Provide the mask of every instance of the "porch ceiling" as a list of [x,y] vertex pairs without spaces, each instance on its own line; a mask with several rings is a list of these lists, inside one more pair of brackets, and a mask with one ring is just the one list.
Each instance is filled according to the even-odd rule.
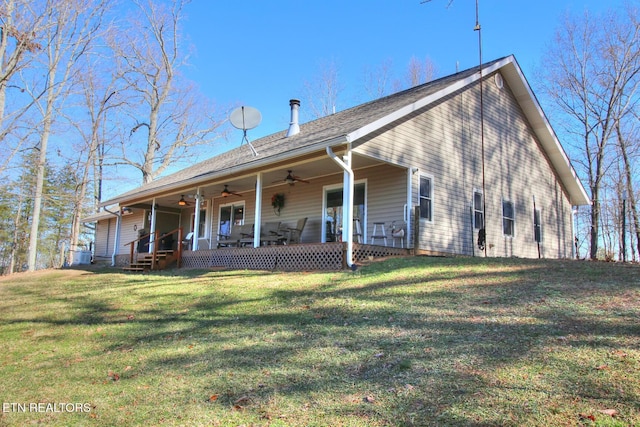
[[[312,181],[318,178],[343,172],[336,163],[326,156],[300,161],[293,161],[285,164],[275,165],[271,168],[263,170],[263,190],[287,186],[284,180],[290,169],[294,175],[302,179]],[[199,185],[200,193],[206,200],[223,196],[221,194],[226,184],[229,191],[241,194],[244,198],[249,193],[252,198],[256,183],[256,173],[237,176],[231,176]],[[156,204],[163,207],[180,208],[178,202],[182,196],[189,204],[185,208],[191,208],[195,205],[196,185],[175,191],[156,195]],[[353,168],[355,170],[373,166],[383,163],[379,160],[354,154],[352,158]],[[121,205],[128,206],[138,204],[151,204],[152,197],[127,201]],[[231,201],[239,196],[230,195],[226,197]]]

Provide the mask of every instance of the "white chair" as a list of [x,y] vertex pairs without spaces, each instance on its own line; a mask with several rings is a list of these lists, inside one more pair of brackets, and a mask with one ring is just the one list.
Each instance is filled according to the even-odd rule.
[[190,232],[186,234],[181,243],[182,245],[183,250],[191,250],[191,245],[194,233],[192,232]]

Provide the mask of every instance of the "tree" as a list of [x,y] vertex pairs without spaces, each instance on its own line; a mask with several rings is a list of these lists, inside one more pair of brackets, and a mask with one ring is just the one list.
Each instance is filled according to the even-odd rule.
[[[23,117],[33,105],[34,100],[24,95],[25,89],[17,80],[20,74],[28,68],[35,55],[44,48],[36,36],[45,30],[46,22],[45,15],[32,0],[5,0],[0,7],[0,156],[3,160],[0,164],[0,173],[5,170],[21,148],[25,138],[17,135],[12,135]],[[11,102],[7,105],[9,90]]]
[[338,100],[339,96],[343,90],[343,86],[340,84],[339,79],[338,67],[334,61],[330,61],[321,64],[320,69],[320,73],[316,79],[304,82],[304,88],[310,112],[315,119],[333,114],[338,108]]
[[601,202],[601,191],[614,157],[610,142],[615,141],[616,125],[632,118],[631,112],[636,108],[640,66],[640,29],[637,24],[637,11],[629,6],[623,14],[610,13],[594,19],[587,13],[581,18],[567,17],[557,32],[554,43],[547,53],[544,76],[545,91],[554,101],[562,116],[561,126],[578,151],[573,160],[581,167],[580,171],[587,179],[592,199],[590,233],[590,257],[596,260],[598,253],[602,207]]
[[135,0],[136,10],[129,23],[129,28],[123,29],[110,42],[119,70],[127,85],[128,109],[126,113],[133,122],[121,139],[121,154],[119,161],[140,170],[144,184],[150,182],[169,167],[191,152],[194,147],[210,143],[217,138],[215,131],[223,122],[214,117],[215,108],[198,95],[193,85],[181,77],[179,70],[186,65],[187,56],[181,49],[181,38],[180,27],[184,3],[180,0],[172,0],[168,6],[163,2]]
[[87,1],[83,0],[60,0],[58,1],[47,1],[42,5],[47,25],[45,31],[40,36],[41,44],[46,47],[40,57],[45,74],[44,79],[38,80],[35,72],[32,76],[35,80],[24,82],[41,116],[37,149],[38,153],[35,194],[29,243],[28,270],[35,271],[38,246],[38,236],[43,195],[45,167],[47,160],[48,143],[53,129],[56,113],[67,94],[73,78],[78,75],[74,73],[75,67],[82,55],[87,52],[99,28],[100,18],[104,12],[106,0]]
[[414,56],[410,60],[408,66],[406,78],[409,87],[414,87],[428,82],[434,79],[437,73],[437,68],[428,56],[423,63]]

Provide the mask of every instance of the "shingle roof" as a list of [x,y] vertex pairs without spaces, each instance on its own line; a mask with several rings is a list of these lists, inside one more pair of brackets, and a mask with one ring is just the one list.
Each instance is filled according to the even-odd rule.
[[[103,206],[125,201],[150,193],[171,189],[183,183],[212,179],[270,162],[285,159],[288,153],[293,157],[302,149],[315,147],[319,149],[332,144],[341,137],[345,140],[348,135],[407,106],[446,89],[471,77],[478,73],[479,67],[475,67],[369,102],[300,125],[300,133],[286,138],[286,130],[272,134],[251,142],[258,154],[254,156],[248,147],[244,145],[203,161],[174,173],[157,179],[105,202]],[[511,57],[505,57],[483,64],[483,70],[501,62],[516,61]]]

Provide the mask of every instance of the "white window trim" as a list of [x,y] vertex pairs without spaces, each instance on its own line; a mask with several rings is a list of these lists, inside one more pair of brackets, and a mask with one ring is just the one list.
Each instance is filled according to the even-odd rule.
[[[322,193],[321,232],[321,243],[326,243],[326,225],[325,216],[327,207],[326,204],[326,192],[332,190],[343,189],[344,187],[343,183],[336,184],[324,185]],[[368,210],[368,179],[355,180],[353,185],[363,184],[365,185],[364,196],[364,216],[361,220],[362,241],[366,243],[366,229]]]
[[237,202],[231,202],[223,204],[221,202],[218,206],[218,213],[217,218],[212,218],[212,221],[216,221],[217,226],[216,227],[216,239],[218,239],[220,234],[220,224],[221,212],[222,208],[232,206],[242,206],[244,214],[243,215],[243,225],[245,220],[246,214],[246,209],[245,200],[241,200]]
[[[480,189],[474,188],[472,196],[471,204],[473,216],[473,230],[479,230],[484,227],[486,227],[486,214],[484,211],[484,192]],[[484,221],[483,227],[478,227],[476,223],[476,212],[482,212],[483,216],[483,223]],[[482,196],[483,206],[480,206],[480,209],[476,209],[475,202],[475,194],[479,194]]]
[[[543,227],[542,214],[542,209],[538,207],[534,208],[536,209],[533,209],[534,214],[533,221],[533,237],[534,237],[533,241],[537,243],[542,243],[544,239]],[[539,225],[540,229],[540,241],[538,242],[536,241],[535,236],[536,231],[535,230],[535,213],[538,212],[539,221],[540,221]]]
[[[502,200],[502,225],[501,223],[503,237],[508,238],[515,238],[516,234],[516,213],[515,204],[512,200],[504,198]],[[512,206],[513,216],[511,219],[513,224],[512,225],[512,234],[508,235],[504,233],[504,222],[505,218],[507,218],[505,215],[504,208],[504,204],[505,202],[510,203]]]
[[435,180],[433,175],[424,173],[420,173],[418,181],[418,204],[419,208],[421,204],[420,204],[422,196],[420,193],[420,185],[421,185],[420,181],[422,178],[426,178],[430,180],[430,192],[429,199],[431,202],[431,219],[423,218],[420,214],[420,221],[424,223],[431,224],[435,223],[435,204],[434,200],[435,184]]

